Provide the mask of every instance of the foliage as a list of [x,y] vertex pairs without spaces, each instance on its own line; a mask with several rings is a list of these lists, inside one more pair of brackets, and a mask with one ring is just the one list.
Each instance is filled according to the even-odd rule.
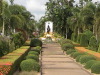
[[38,39],[31,39],[30,46],[33,47],[39,46],[42,47],[42,41]]
[[33,70],[34,62],[35,62],[37,61],[30,59],[26,59],[28,60],[23,60],[20,65],[22,71],[32,71]]
[[71,37],[71,41],[72,40],[76,42],[77,41],[77,37],[75,33],[72,33]]
[[84,46],[88,46],[88,39],[86,38],[88,38],[86,34],[81,34],[80,45]]
[[96,62],[96,63],[92,65],[91,70],[92,73],[100,74],[100,61],[98,62]]
[[93,32],[87,29],[86,29],[83,33],[87,35],[87,39],[89,43],[90,38],[93,36]]
[[64,44],[62,45],[62,49],[66,51],[69,49],[74,49],[74,45],[69,43]]
[[85,52],[84,54],[80,54],[75,58],[78,63],[81,57],[82,56],[86,55]]
[[94,64],[98,61],[95,60],[90,60],[87,62],[86,63],[84,67],[87,69],[90,69],[92,66]]
[[60,45],[62,46],[62,45],[67,43],[74,44],[70,41],[72,40],[64,39],[62,38],[60,41]]
[[32,54],[33,55],[37,55],[38,57],[39,53],[35,51],[30,51],[29,50],[28,55]]
[[5,37],[0,36],[0,56],[2,56],[8,53],[9,53],[9,43],[10,39]]
[[80,40],[82,36],[82,33],[80,33],[77,38],[77,42],[80,43]]
[[99,43],[98,51],[100,54],[100,45]]
[[96,39],[95,36],[92,36],[90,39],[88,48],[94,51],[97,51],[98,49],[98,44]]
[[76,52],[75,49],[69,49],[71,50],[67,50],[66,53],[67,54],[69,55],[70,54],[73,52]]
[[89,60],[93,60],[97,59],[93,56],[89,55],[83,55],[82,57],[81,55],[79,62],[83,64],[89,61]]
[[33,59],[37,61],[39,61],[39,57],[36,55],[30,54],[26,56],[26,59]]
[[75,58],[80,55],[84,54],[86,53],[75,52],[72,57]]

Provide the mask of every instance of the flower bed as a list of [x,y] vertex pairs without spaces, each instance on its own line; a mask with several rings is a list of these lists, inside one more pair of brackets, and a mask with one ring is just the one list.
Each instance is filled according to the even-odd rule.
[[0,75],[11,75],[14,73],[12,72],[16,72],[15,71],[18,67],[20,63],[27,54],[29,52],[30,48],[30,46],[23,46],[19,48],[11,53],[8,54],[0,58]]
[[100,53],[87,49],[84,47],[76,47],[74,48],[80,52],[85,52],[96,57],[97,57],[98,60],[100,60]]

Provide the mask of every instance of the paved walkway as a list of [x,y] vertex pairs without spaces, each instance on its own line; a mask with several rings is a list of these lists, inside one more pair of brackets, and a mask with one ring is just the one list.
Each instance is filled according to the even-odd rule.
[[64,54],[62,50],[61,49],[60,45],[56,43],[51,43],[53,44],[46,44],[43,46],[42,59],[42,75],[93,75],[83,69],[82,66],[81,66],[78,64],[72,59],[68,56]]

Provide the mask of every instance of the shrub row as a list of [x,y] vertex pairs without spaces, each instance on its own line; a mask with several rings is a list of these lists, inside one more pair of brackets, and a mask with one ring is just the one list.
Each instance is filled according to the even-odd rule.
[[[0,73],[2,73],[4,75],[13,75],[13,73],[17,70],[20,63],[27,54],[30,49],[30,46],[23,46],[19,48],[11,53],[8,54],[2,57],[1,56],[0,63]],[[2,59],[3,59],[3,60],[2,61]],[[6,72],[5,73],[5,71],[6,71]]]
[[66,39],[62,39],[61,38],[60,43],[62,50],[66,51],[70,49],[74,49],[74,45],[73,44],[70,40]]
[[23,60],[20,65],[22,71],[29,71],[29,72],[34,70],[35,71],[39,72],[40,70],[39,60],[39,56],[41,49],[41,47],[39,46],[35,47],[32,47],[30,51],[29,50],[27,57],[26,55],[26,60]]
[[95,59],[97,58],[91,55],[86,54],[88,53],[81,53],[73,49],[70,49],[66,51],[66,55],[67,54],[76,59],[76,62],[81,62],[79,63],[83,64],[86,69],[91,69],[92,74],[93,73],[100,74],[100,61],[98,61]]
[[[81,46],[88,47],[88,49],[90,49],[97,52],[100,52],[100,47],[98,41],[97,41],[95,36],[93,36],[93,34],[90,30],[86,30],[82,33],[78,34],[78,36],[76,36],[74,32],[72,35],[72,39],[71,40],[80,44]],[[76,42],[76,40],[77,40],[77,41]]]

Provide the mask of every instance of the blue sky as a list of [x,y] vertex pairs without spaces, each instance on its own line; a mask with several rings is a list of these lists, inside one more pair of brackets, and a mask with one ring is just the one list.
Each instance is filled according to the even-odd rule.
[[[48,0],[14,0],[15,5],[16,4],[19,4],[25,6],[27,9],[29,11],[34,15],[36,20],[38,20],[43,16],[45,15],[45,11],[46,5],[45,7],[46,2],[50,1]],[[95,1],[100,1],[98,0],[92,0]],[[74,0],[77,2],[78,2],[78,0]],[[5,0],[8,1],[10,0]]]

